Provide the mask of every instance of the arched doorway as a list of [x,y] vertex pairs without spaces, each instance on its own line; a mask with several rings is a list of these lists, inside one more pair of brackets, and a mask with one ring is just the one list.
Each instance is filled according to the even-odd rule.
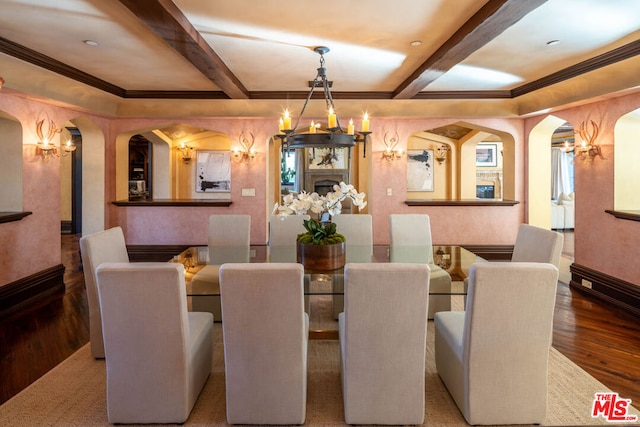
[[544,119],[531,130],[528,143],[528,153],[527,190],[528,196],[527,221],[529,224],[549,229],[551,228],[551,178],[552,172],[551,163],[551,144],[554,132],[566,122],[566,120],[553,116],[549,116]]

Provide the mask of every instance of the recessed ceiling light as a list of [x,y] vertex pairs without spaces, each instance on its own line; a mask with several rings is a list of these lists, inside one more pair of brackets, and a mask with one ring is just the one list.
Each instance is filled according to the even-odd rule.
[[88,45],[91,46],[98,46],[99,43],[97,41],[91,40],[84,40],[83,42]]
[[413,46],[419,46],[423,43],[421,41],[417,40],[410,42],[410,45]]
[[552,46],[560,43],[560,41],[558,40],[552,40],[545,43],[549,46]]

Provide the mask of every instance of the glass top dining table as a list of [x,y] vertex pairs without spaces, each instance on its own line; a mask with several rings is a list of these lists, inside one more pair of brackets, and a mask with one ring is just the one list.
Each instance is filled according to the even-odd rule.
[[[460,246],[446,245],[435,245],[431,247],[411,246],[392,246],[387,245],[357,246],[352,245],[346,248],[346,262],[361,262],[384,263],[392,262],[429,263],[432,274],[446,272],[451,278],[451,282],[462,282],[467,277],[471,264],[485,260]],[[248,248],[227,247],[212,251],[211,257],[208,246],[198,246],[190,247],[172,259],[172,262],[182,263],[185,267],[185,276],[188,296],[206,296],[219,295],[219,291],[205,290],[200,289],[194,290],[191,286],[191,278],[207,264],[220,265],[225,263],[240,262],[262,263],[267,262],[296,262],[296,245],[280,246],[256,245]],[[338,295],[343,293],[342,288],[334,286],[329,290],[306,286],[305,295]],[[328,281],[336,275],[343,275],[345,270],[341,268],[336,270],[324,271],[306,271],[317,279]],[[462,287],[451,286],[451,292],[430,292],[430,295],[465,295]]]
[[[431,271],[430,280],[430,304],[435,300],[445,301],[446,310],[464,309],[464,290],[463,281],[467,277],[471,264],[485,260],[460,246],[438,245],[431,247],[403,247],[384,245],[360,247],[351,245],[346,248],[346,263],[361,262],[384,263],[395,262],[428,263]],[[278,247],[261,245],[241,248],[227,247],[214,251],[210,255],[208,246],[190,247],[171,260],[185,265],[185,281],[190,310],[199,311],[208,311],[215,306],[220,306],[220,295],[219,286],[192,286],[192,277],[207,265],[220,265],[231,262],[250,262],[254,263],[277,262],[297,262],[296,245]],[[337,314],[343,309],[344,289],[344,268],[328,271],[305,271],[304,289],[305,299],[305,310],[309,315],[309,339],[338,339]],[[220,319],[219,311],[213,317]]]

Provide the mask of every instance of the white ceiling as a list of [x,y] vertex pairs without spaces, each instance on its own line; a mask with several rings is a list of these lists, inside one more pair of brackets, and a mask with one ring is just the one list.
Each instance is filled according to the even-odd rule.
[[[475,0],[235,0],[52,0],[0,0],[0,74],[6,81],[2,90],[39,96],[112,116],[155,116],[200,115],[277,116],[285,106],[298,112],[321,59],[312,48],[323,44],[332,50],[324,56],[337,107],[354,114],[366,109],[376,116],[450,115],[455,116],[518,116],[640,86],[640,57],[640,0],[493,0],[486,2]],[[181,17],[185,33],[197,42],[201,36],[204,49],[190,58],[180,53],[181,32],[172,24],[154,17],[158,11]],[[518,8],[538,3],[542,4],[494,35],[490,32],[518,13]],[[456,31],[469,27],[476,29],[456,40]],[[625,55],[620,61],[608,53],[620,48]],[[214,67],[207,69],[197,62],[213,58]],[[483,13],[483,7],[500,4],[495,13]],[[150,14],[146,16],[130,8],[136,3]],[[83,40],[95,40],[99,46],[87,46]],[[424,86],[416,75],[431,81]],[[312,113],[321,113],[321,101]],[[421,46],[411,46],[411,41],[422,41]],[[402,86],[419,85],[411,91]],[[218,80],[221,75],[232,83]],[[436,68],[425,71],[431,63]],[[562,74],[567,69],[579,71]]]

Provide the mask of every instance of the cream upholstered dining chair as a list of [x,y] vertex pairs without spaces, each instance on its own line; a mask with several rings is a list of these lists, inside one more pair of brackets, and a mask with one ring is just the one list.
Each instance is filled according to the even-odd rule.
[[423,424],[425,412],[425,360],[427,325],[427,310],[429,295],[429,268],[428,264],[410,263],[348,263],[345,267],[345,309],[339,318],[339,332],[341,355],[341,366],[345,419],[348,424]]
[[297,235],[306,232],[302,221],[310,219],[310,215],[279,215],[271,214],[269,221],[269,246],[296,246],[296,239]]
[[[283,216],[271,214],[269,224],[269,262],[296,262],[297,258],[297,243],[296,239],[297,235],[306,232],[303,221],[310,219],[310,215],[283,215]],[[311,279],[310,275],[304,275],[304,282],[305,296],[304,298],[306,314],[310,312],[310,298],[306,293],[311,289]]]
[[303,265],[294,263],[256,263],[252,264],[225,264],[220,267],[220,280],[222,304],[226,389],[227,421],[231,424],[301,424],[305,422],[307,389],[307,350],[309,327],[309,319],[303,308]]
[[79,240],[89,311],[90,344],[92,356],[96,358],[105,358],[103,339],[101,314],[96,279],[96,270],[99,265],[105,262],[130,262],[125,242],[123,231],[121,227],[114,227],[110,229],[83,236]]
[[106,358],[107,384],[107,406],[108,418],[111,423],[183,423],[188,417],[211,371],[213,350],[213,316],[209,313],[187,312],[184,272],[184,266],[174,263],[102,263],[96,271],[102,318]]
[[192,310],[212,313],[215,321],[221,321],[219,274],[220,265],[224,263],[242,263],[250,261],[250,237],[251,219],[250,215],[233,214],[229,215],[211,215],[209,219],[208,234],[208,240],[209,260],[208,264],[194,274],[191,280],[192,291],[193,295],[202,294],[217,294],[215,295],[201,295],[192,297]]
[[526,224],[520,224],[511,260],[513,262],[533,262],[550,263],[559,268],[563,245],[564,236],[558,232]]
[[543,422],[546,416],[548,359],[551,344],[558,269],[550,263],[477,263],[471,266],[469,280],[469,304],[466,311],[435,313],[435,354],[437,371],[459,409],[469,424],[538,424]]
[[[564,236],[558,232],[522,223],[519,227],[511,259],[511,262],[527,262],[550,263],[559,268],[562,253]],[[468,279],[465,279],[464,284],[465,293],[468,293]],[[465,295],[464,300],[466,306],[467,297]]]
[[[390,214],[389,219],[390,243],[390,262],[415,262],[428,263],[430,267],[430,292],[435,293],[451,293],[452,278],[447,271],[434,264],[432,241],[429,214]],[[433,319],[434,314],[439,311],[446,311],[451,310],[451,295],[431,295],[428,314],[429,319]]]
[[[373,254],[373,241],[372,218],[371,214],[337,214],[332,217],[331,221],[336,224],[338,232],[346,237],[346,262],[370,262]],[[343,312],[344,302],[344,295],[343,297],[344,284],[343,275],[337,274],[332,276],[333,304],[333,310],[334,318],[338,319],[339,313]]]

